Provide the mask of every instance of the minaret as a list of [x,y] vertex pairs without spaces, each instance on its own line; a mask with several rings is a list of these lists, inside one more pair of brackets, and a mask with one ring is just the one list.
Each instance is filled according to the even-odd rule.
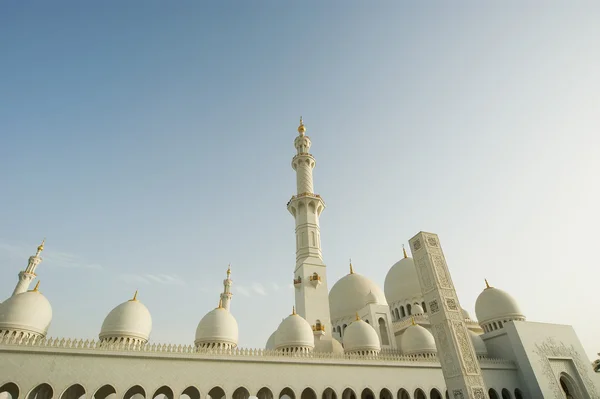
[[308,321],[315,329],[324,328],[330,333],[331,329],[326,272],[322,257],[320,238],[319,217],[326,205],[319,195],[314,193],[312,172],[316,163],[315,159],[309,152],[311,145],[311,139],[305,135],[306,130],[301,117],[298,129],[298,135],[293,142],[298,153],[292,158],[292,167],[296,172],[297,194],[292,197],[287,205],[288,210],[295,219],[296,251],[296,264],[294,272],[295,300],[297,313]]
[[13,292],[12,296],[28,291],[31,282],[36,276],[35,271],[38,265],[41,263],[42,259],[40,255],[44,248],[45,238],[38,247],[35,255],[29,257],[27,268],[23,271],[19,272],[19,280]]
[[228,267],[227,274],[227,278],[223,281],[224,289],[223,293],[221,293],[220,297],[222,305],[221,307],[229,311],[230,309],[230,303],[232,295],[231,290],[232,280],[230,279],[231,269],[230,264]]

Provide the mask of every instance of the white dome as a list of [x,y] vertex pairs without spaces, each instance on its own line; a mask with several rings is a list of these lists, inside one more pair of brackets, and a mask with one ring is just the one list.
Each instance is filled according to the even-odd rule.
[[198,324],[194,342],[196,346],[203,344],[224,344],[231,345],[231,347],[236,347],[238,340],[238,325],[236,320],[230,312],[222,307],[218,307],[205,315]]
[[471,319],[470,314],[463,308],[461,308],[461,312],[464,319]]
[[152,319],[149,311],[134,295],[134,299],[130,300],[119,305],[110,311],[103,322],[99,336],[100,340],[115,338],[117,339],[126,338],[147,342],[152,328]]
[[415,299],[421,301],[423,296],[413,259],[409,257],[405,257],[393,265],[387,273],[384,284],[385,297],[389,303],[404,302],[413,302]]
[[0,330],[17,330],[29,332],[45,336],[52,319],[52,309],[48,300],[38,290],[32,290],[12,296],[0,305]]
[[478,355],[486,356],[488,353],[487,348],[481,336],[472,331],[469,330],[469,334],[476,353]]
[[379,338],[376,332],[372,326],[359,318],[346,327],[344,334],[343,340],[345,353],[349,353],[359,351],[375,351],[379,352],[381,349]]
[[424,314],[425,313],[422,306],[420,304],[416,303],[412,305],[411,312],[412,315]]
[[268,350],[274,350],[275,348],[275,339],[277,332],[277,330],[275,330],[269,337],[266,344],[265,349]]
[[275,349],[292,348],[308,348],[312,350],[314,347],[314,337],[312,328],[308,322],[294,311],[293,313],[282,321],[277,330],[275,337]]
[[315,337],[315,345],[314,352],[323,352],[339,354],[343,354],[344,350],[343,346],[337,340],[333,338]]
[[400,349],[404,354],[409,355],[431,353],[437,352],[434,337],[427,329],[419,325],[413,325],[408,327],[402,335],[400,341]]
[[388,305],[385,296],[379,287],[373,282],[364,276],[356,273],[350,273],[336,282],[331,289],[329,295],[329,299],[331,318],[334,321],[344,317],[353,316],[357,312],[364,308],[371,301],[376,300],[375,304]]
[[476,316],[480,324],[485,324],[485,323],[500,319],[525,319],[525,317],[521,311],[515,299],[505,291],[492,287],[487,286],[476,300],[475,309]]

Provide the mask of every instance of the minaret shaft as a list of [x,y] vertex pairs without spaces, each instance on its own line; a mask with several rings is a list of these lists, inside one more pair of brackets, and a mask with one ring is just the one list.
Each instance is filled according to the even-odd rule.
[[230,309],[230,304],[232,296],[231,288],[232,284],[232,280],[230,278],[231,270],[230,266],[227,271],[227,278],[223,281],[224,289],[223,293],[220,294],[221,303],[223,308],[229,311]]

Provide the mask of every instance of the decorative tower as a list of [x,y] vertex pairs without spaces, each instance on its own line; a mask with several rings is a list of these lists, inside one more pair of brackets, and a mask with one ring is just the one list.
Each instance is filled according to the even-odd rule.
[[292,167],[296,172],[297,194],[293,196],[287,204],[287,209],[295,219],[296,247],[296,266],[294,272],[295,300],[297,312],[313,326],[313,330],[322,332],[327,331],[327,337],[331,338],[331,329],[326,270],[322,257],[320,239],[319,216],[325,208],[325,203],[319,195],[314,193],[312,172],[315,165],[315,159],[309,152],[311,141],[309,137],[305,135],[306,130],[301,117],[298,132],[299,133],[294,142],[297,153],[292,160]]
[[45,238],[38,247],[35,255],[29,257],[27,268],[23,271],[19,272],[19,280],[13,292],[12,296],[28,291],[31,282],[36,276],[35,271],[37,267],[43,260],[40,255],[44,248]]
[[231,290],[232,280],[230,279],[231,269],[230,264],[228,267],[227,274],[227,278],[223,281],[224,289],[223,293],[220,296],[222,307],[223,308],[229,311],[230,309],[230,303],[232,296]]
[[420,232],[409,241],[422,292],[429,311],[429,318],[449,396],[453,399],[485,399],[489,398],[482,375],[479,363],[462,314],[462,311],[437,234]]

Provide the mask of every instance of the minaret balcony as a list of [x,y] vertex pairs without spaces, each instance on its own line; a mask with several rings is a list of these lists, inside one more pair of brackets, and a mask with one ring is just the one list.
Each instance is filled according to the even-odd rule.
[[299,208],[301,202],[305,206],[313,206],[317,211],[317,215],[320,215],[325,208],[325,203],[319,194],[307,192],[292,196],[286,205],[289,212],[296,218],[296,213]]
[[302,278],[299,276],[293,280],[294,287],[298,289],[299,289],[302,283]]
[[316,335],[324,335],[325,333],[325,327],[323,324],[317,323],[316,325],[312,325],[313,334]]
[[321,276],[319,276],[316,272],[308,278],[310,282],[316,289],[317,286],[321,284]]

